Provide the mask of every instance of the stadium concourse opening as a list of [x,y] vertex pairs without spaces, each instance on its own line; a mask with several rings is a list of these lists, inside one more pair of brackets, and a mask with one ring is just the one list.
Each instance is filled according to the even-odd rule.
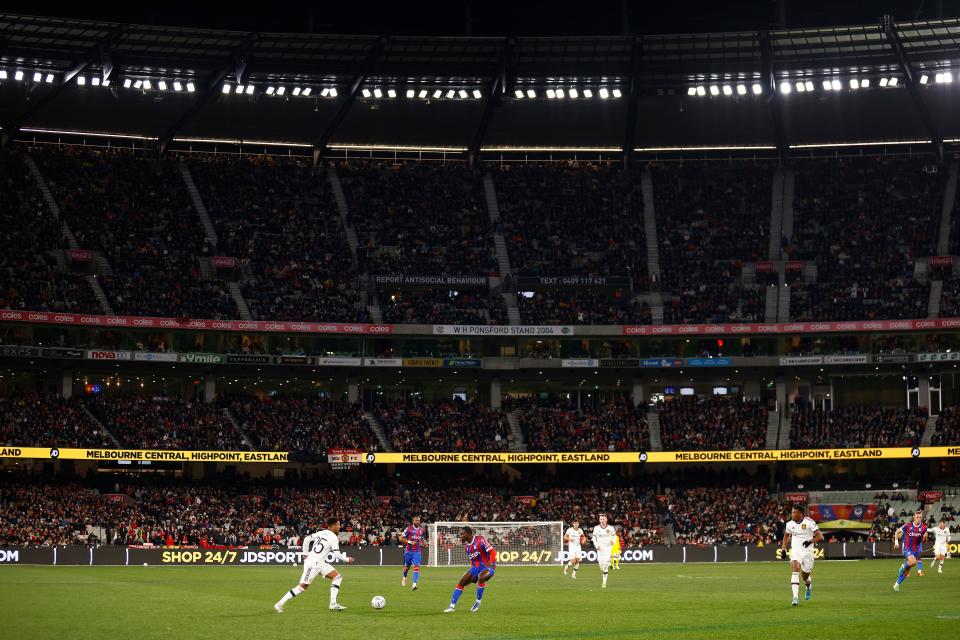
[[340,632],[368,637],[770,636],[794,605],[819,635],[855,640],[902,622],[901,600],[932,635],[953,635],[960,584],[951,576],[960,533],[960,223],[960,122],[957,118],[960,20],[937,7],[886,3],[882,18],[841,7],[706,8],[636,7],[626,2],[569,11],[469,2],[440,7],[415,26],[390,7],[351,22],[352,7],[332,6],[300,25],[294,15],[155,16],[140,20],[79,6],[66,16],[0,14],[0,597],[17,611],[0,619],[9,638],[101,637],[106,621],[148,637],[300,637],[334,615]]

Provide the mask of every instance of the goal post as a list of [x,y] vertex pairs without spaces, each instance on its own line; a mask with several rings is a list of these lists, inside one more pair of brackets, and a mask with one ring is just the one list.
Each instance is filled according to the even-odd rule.
[[437,522],[429,525],[430,566],[465,566],[470,563],[459,537],[461,528],[465,526],[471,527],[474,533],[482,536],[497,550],[497,564],[512,566],[561,564],[563,521],[511,522],[467,522]]

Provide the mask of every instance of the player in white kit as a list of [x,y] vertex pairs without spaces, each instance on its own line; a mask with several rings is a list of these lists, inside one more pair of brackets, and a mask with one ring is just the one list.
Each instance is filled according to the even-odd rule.
[[608,524],[607,514],[601,513],[599,516],[599,524],[594,527],[591,538],[594,545],[597,551],[598,562],[602,575],[602,588],[606,588],[611,558],[613,544],[616,534],[614,527]]
[[582,555],[582,542],[584,535],[578,519],[574,519],[566,531],[563,538],[567,544],[567,548],[569,560],[564,566],[563,573],[567,576],[567,571],[572,565],[572,578],[576,579],[579,566]]
[[947,528],[943,519],[941,519],[936,527],[931,530],[935,536],[934,552],[935,560],[938,564],[937,573],[942,574],[944,560],[948,553],[948,543],[952,541],[952,537],[949,528]]
[[339,550],[339,540],[337,536],[340,530],[340,521],[336,518],[328,518],[326,522],[327,529],[319,531],[304,538],[302,549],[304,561],[304,569],[298,585],[289,590],[273,607],[279,613],[284,613],[284,606],[288,601],[304,592],[318,575],[331,580],[329,609],[333,611],[341,611],[347,608],[337,603],[337,598],[342,581],[342,577],[339,573],[329,562],[334,559],[353,564],[354,559]]
[[812,580],[811,575],[814,563],[815,549],[814,545],[824,539],[815,521],[805,516],[802,506],[793,506],[791,513],[791,519],[786,523],[784,536],[782,542],[782,551],[787,555],[789,546],[789,555],[792,571],[791,577],[792,605],[797,606],[799,602],[799,585],[801,576],[806,586],[805,600],[810,600],[812,596]]

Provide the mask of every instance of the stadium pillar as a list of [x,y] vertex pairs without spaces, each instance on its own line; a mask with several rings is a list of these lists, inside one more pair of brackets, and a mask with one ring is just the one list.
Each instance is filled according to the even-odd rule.
[[205,403],[211,403],[214,401],[216,394],[216,377],[212,375],[207,375],[204,379],[204,399]]
[[645,398],[643,383],[638,379],[634,379],[633,381],[631,393],[631,400],[635,408],[636,407],[642,404]]
[[73,378],[74,372],[71,370],[65,370],[61,372],[61,392],[60,394],[63,399],[70,399],[73,394]]
[[493,379],[490,383],[490,398],[489,400],[491,409],[501,409],[501,379]]
[[929,408],[930,384],[929,377],[919,377],[919,387],[918,406],[921,408]]
[[350,378],[348,381],[348,401],[353,404],[359,400],[359,386],[358,379],[354,378]]
[[783,415],[787,408],[787,394],[786,383],[779,379],[776,383],[775,389],[777,406],[777,410]]

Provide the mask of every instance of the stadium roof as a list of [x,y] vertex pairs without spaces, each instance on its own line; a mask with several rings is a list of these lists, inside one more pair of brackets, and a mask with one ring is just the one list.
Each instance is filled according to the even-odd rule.
[[[491,38],[256,33],[0,14],[0,85],[0,120],[6,132],[31,129],[124,133],[162,141],[189,138],[274,141],[328,149],[331,145],[436,147],[454,150],[505,147],[543,147],[619,149],[674,147],[745,146],[786,149],[792,145],[866,141],[936,141],[960,137],[950,84],[960,67],[960,19],[895,23],[823,28],[675,35]],[[108,89],[94,92],[92,78],[112,80]],[[174,81],[196,89],[175,96]],[[794,87],[813,96],[786,96]]]

